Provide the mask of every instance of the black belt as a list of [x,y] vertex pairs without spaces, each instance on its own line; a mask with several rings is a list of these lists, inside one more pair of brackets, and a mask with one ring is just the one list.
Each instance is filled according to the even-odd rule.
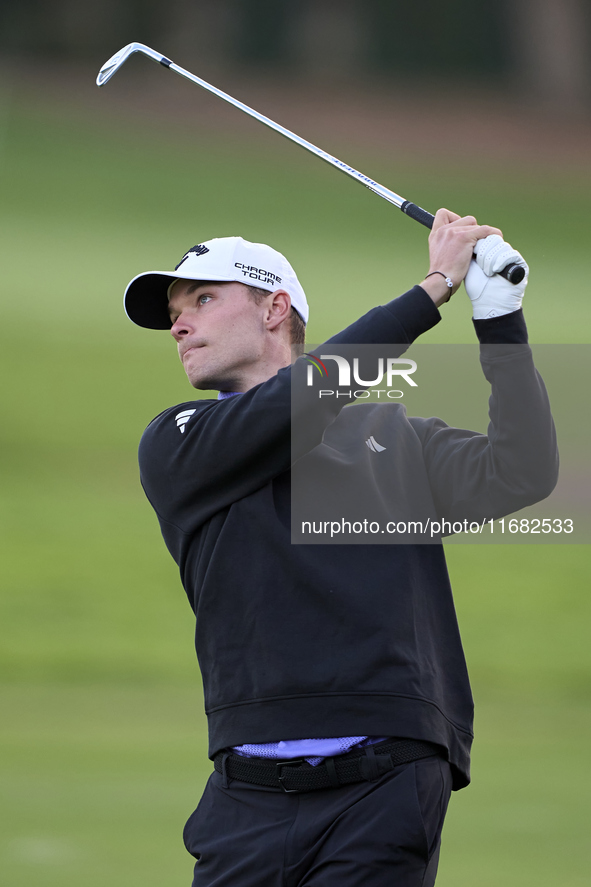
[[373,781],[396,766],[436,754],[440,755],[444,752],[441,747],[427,741],[415,740],[389,740],[376,745],[354,750],[341,756],[326,758],[322,764],[312,766],[302,759],[277,761],[255,758],[248,758],[222,751],[217,753],[214,759],[215,770],[227,778],[262,786],[280,788],[288,793],[305,792],[364,781]]

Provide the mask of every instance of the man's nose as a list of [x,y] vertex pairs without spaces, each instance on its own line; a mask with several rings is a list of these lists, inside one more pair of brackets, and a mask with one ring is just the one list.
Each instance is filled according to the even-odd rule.
[[194,325],[189,317],[185,313],[181,313],[171,326],[171,334],[177,342],[194,332]]

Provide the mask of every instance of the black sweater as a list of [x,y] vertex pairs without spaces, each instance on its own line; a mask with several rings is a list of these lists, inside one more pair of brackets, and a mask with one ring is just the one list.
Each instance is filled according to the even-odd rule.
[[[290,395],[291,374],[307,369],[302,360],[240,396],[220,401],[198,400],[167,409],[146,428],[139,451],[142,484],[158,516],[165,541],[180,569],[182,581],[196,617],[196,649],[202,673],[209,730],[209,756],[228,746],[321,736],[373,735],[424,739],[440,744],[453,768],[455,789],[468,784],[473,705],[442,545],[291,545],[290,528],[290,466],[301,455],[331,461],[339,455],[321,439],[358,410],[364,424],[357,469],[368,480],[379,460],[368,459],[364,439],[387,423],[401,450],[421,468],[421,494],[430,515],[482,519],[506,514],[549,495],[557,477],[556,441],[545,389],[533,365],[521,311],[492,320],[475,322],[483,369],[492,386],[489,436],[452,429],[439,420],[407,419],[404,409],[395,405],[356,407],[340,412],[347,399],[326,401],[292,454]],[[385,306],[376,308],[329,341],[333,344],[409,343],[440,320],[440,314],[422,288],[417,287]],[[522,429],[517,453],[508,457],[524,403],[532,427]],[[411,502],[413,490],[404,490],[404,472],[390,484]],[[195,412],[179,427],[176,417],[189,409]]]

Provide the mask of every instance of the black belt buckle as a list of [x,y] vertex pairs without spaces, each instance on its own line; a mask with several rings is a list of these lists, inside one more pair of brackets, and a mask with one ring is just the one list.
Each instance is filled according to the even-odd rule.
[[304,759],[295,759],[292,761],[284,761],[276,763],[277,777],[281,787],[285,793],[298,793],[300,789],[290,789],[286,788],[283,781],[286,777],[282,773],[282,768],[287,767],[299,766],[304,763]]

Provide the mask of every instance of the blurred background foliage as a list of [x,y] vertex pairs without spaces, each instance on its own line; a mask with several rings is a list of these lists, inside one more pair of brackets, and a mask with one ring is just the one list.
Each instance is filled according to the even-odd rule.
[[5,52],[41,58],[84,59],[96,53],[108,57],[114,44],[129,42],[129,34],[142,43],[163,43],[170,55],[181,54],[189,67],[195,61],[224,70],[256,70],[272,73],[280,71],[296,78],[318,75],[370,79],[378,75],[411,85],[427,84],[435,77],[452,77],[475,84],[495,82],[495,87],[528,95],[528,100],[581,109],[589,99],[591,84],[589,53],[591,37],[591,10],[583,0],[498,0],[493,6],[464,0],[418,0],[414,4],[387,0],[234,0],[110,0],[89,6],[72,0],[22,0],[17,4],[4,0],[0,5],[0,48]]
[[[309,341],[320,341],[370,307],[408,288],[425,273],[425,231],[365,189],[146,59],[134,58],[102,92],[93,83],[101,64],[127,41],[142,40],[430,210],[443,204],[501,225],[533,267],[525,308],[533,342],[589,343],[588,208],[591,200],[588,7],[577,0],[518,0],[488,6],[464,2],[264,2],[260,0],[77,3],[24,0],[0,5],[0,252],[3,273],[0,336],[1,749],[0,870],[7,885],[123,887],[190,883],[191,865],[179,837],[210,770],[198,672],[192,649],[192,614],[137,478],[136,446],[143,427],[163,408],[192,396],[168,336],[134,328],[120,311],[123,287],[140,270],[173,267],[188,246],[210,237],[237,234],[271,243],[290,257],[312,302]],[[452,546],[447,554],[477,705],[473,785],[452,800],[438,882],[441,887],[581,887],[588,882],[590,691],[589,546]],[[425,342],[472,342],[473,336],[465,294],[459,292]],[[576,476],[572,481],[588,504],[589,488]]]

